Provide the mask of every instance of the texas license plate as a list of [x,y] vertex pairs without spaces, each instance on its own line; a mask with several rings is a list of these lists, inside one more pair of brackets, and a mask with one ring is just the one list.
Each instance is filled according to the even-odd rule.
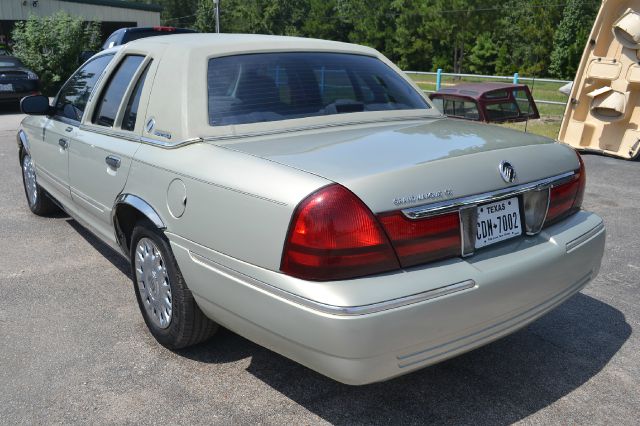
[[477,207],[477,230],[475,248],[477,249],[521,235],[522,233],[519,204],[519,199],[517,197],[484,205]]
[[0,91],[6,91],[8,92],[13,91],[13,85],[11,84],[0,84]]

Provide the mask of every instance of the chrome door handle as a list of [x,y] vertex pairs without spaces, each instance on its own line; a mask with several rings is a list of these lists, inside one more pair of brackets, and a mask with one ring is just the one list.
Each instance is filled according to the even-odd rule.
[[65,150],[68,148],[69,144],[68,140],[61,138],[58,142],[59,146],[64,150]]
[[105,160],[106,164],[113,169],[117,169],[120,167],[121,163],[121,159],[115,156],[111,155],[110,155],[105,158]]
[[74,128],[70,126],[66,128],[65,129],[66,132],[71,132],[73,129]]

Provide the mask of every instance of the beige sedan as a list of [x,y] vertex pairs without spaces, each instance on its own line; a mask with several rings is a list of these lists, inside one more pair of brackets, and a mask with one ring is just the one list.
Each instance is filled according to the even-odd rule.
[[39,96],[22,99],[22,110],[29,115],[20,125],[18,143],[28,207],[39,216],[61,208],[130,260],[135,293],[146,324],[159,343],[173,350],[200,342],[214,335],[218,324],[343,383],[362,384],[388,379],[463,353],[517,330],[564,302],[598,274],[606,235],[602,219],[581,209],[586,177],[582,159],[570,148],[547,139],[500,128],[446,119],[412,81],[375,49],[321,40],[266,36],[197,34],[148,38],[94,55],[65,83],[53,103]]

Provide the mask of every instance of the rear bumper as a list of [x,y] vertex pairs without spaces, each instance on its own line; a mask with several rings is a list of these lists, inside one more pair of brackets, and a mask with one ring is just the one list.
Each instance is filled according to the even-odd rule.
[[[441,361],[483,345],[519,329],[557,306],[582,288],[597,275],[604,249],[605,231],[601,219],[593,214],[581,212],[536,236],[510,241],[480,252],[471,258],[440,263],[395,273],[314,287],[315,297],[283,290],[282,275],[245,264],[234,263],[220,255],[177,236],[169,235],[179,265],[202,310],[215,321],[258,343],[343,383],[362,384],[385,380]],[[405,293],[375,301],[370,294],[382,295],[397,289]]]

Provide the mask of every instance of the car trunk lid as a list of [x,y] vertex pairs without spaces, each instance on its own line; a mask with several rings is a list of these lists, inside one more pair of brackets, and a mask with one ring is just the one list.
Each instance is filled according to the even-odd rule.
[[[527,183],[573,171],[580,166],[573,151],[546,138],[499,127],[448,119],[404,122],[371,124],[319,129],[292,133],[213,141],[216,145],[262,158],[318,175],[347,187],[368,205],[373,212],[378,213],[441,202],[503,189],[520,184]],[[499,165],[506,160],[515,169],[516,179],[512,182],[506,182],[499,171]]]

